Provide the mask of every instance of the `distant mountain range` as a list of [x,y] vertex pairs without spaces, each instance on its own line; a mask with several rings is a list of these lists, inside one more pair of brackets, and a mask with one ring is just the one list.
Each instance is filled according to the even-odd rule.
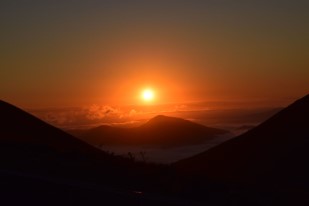
[[205,143],[220,135],[226,134],[229,132],[225,130],[207,127],[184,119],[160,115],[151,119],[143,125],[133,128],[125,128],[113,127],[105,125],[82,131],[71,131],[71,134],[73,134],[85,141],[93,145],[99,146],[102,145],[147,145],[164,147],[175,146],[182,146]]
[[142,200],[140,193],[134,191],[138,191],[146,185],[150,184],[152,188],[156,188],[165,177],[161,175],[167,166],[152,165],[140,162],[140,163],[118,156],[111,155],[96,148],[42,121],[18,108],[3,101],[0,101],[0,192],[1,204],[7,205],[92,205],[100,203],[110,205],[122,205],[126,204],[137,205],[141,203],[149,205],[167,204],[165,199],[160,197],[150,198],[144,192]]
[[[6,203],[8,200],[10,205],[22,204],[41,205],[88,205],[100,203],[110,205],[215,205],[219,206],[228,205],[257,205],[261,206],[270,205],[309,205],[309,100],[309,94],[276,114],[271,118],[243,134],[225,142],[202,153],[166,166],[135,162],[125,158],[108,154],[89,145],[47,124],[27,113],[7,103],[0,101],[0,186],[1,202]],[[142,131],[152,132],[157,135],[164,137],[165,133],[196,134],[191,131],[204,131],[205,127],[181,119],[159,116],[138,128]]]

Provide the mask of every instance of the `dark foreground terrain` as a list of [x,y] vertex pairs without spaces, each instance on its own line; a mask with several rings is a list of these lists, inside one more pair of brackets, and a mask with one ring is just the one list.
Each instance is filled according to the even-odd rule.
[[250,205],[309,205],[309,200],[309,129],[309,94],[281,111],[263,123],[242,135],[237,137],[196,156],[175,163],[171,165],[159,165],[137,162],[117,156],[111,155],[95,148],[49,125],[13,106],[4,102],[0,102],[0,161],[1,201],[12,204],[43,205],[94,205],[98,204],[115,205]]

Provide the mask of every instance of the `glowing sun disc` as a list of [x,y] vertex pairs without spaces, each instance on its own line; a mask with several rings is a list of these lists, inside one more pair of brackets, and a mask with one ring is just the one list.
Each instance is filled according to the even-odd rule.
[[142,99],[145,101],[152,101],[154,98],[154,93],[151,89],[147,89],[143,91],[142,94]]

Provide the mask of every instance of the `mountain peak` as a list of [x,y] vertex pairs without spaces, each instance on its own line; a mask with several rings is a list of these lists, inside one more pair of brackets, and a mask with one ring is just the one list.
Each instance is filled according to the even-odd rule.
[[119,128],[103,126],[98,127],[90,130],[82,135],[80,136],[84,139],[87,139],[91,144],[95,145],[108,144],[139,145],[168,146],[174,146],[198,144],[204,143],[211,140],[217,136],[228,133],[228,131],[223,130],[215,128],[206,127],[202,125],[183,119],[175,117],[171,117],[162,115],[159,115],[152,118],[147,122],[139,127],[131,128]]
[[149,120],[154,120],[158,121],[163,120],[168,120],[175,119],[173,120],[178,119],[182,119],[180,118],[174,117],[162,115],[158,115]]
[[[162,125],[171,124],[189,124],[197,124],[192,122],[191,122],[187,120],[176,117],[171,117],[163,115],[158,115],[152,118],[142,126],[148,126]],[[200,126],[202,126],[201,124]]]

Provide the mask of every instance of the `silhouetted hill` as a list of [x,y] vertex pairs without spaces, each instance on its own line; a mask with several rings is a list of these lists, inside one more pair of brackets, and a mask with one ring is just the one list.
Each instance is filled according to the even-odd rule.
[[237,130],[246,130],[247,131],[254,128],[256,126],[252,125],[243,125],[234,129]]
[[82,141],[46,123],[14,106],[7,103],[3,101],[0,101],[0,142],[9,144],[10,143],[15,143],[33,145],[38,145],[41,147],[47,147],[58,151],[73,152],[73,151],[78,152],[95,152],[96,149]]
[[[178,162],[173,165],[178,171],[181,177],[187,177],[187,184],[191,184],[192,187],[198,188],[198,185],[208,181],[224,184],[236,185],[247,188],[249,185],[260,192],[278,193],[282,198],[287,197],[291,197],[291,201],[300,201],[303,203],[305,195],[309,195],[309,94],[281,111],[260,125],[245,133],[207,151],[190,158]],[[203,193],[201,189],[199,192]]]
[[[108,154],[85,143],[7,103],[0,101],[0,185],[1,203],[8,201],[8,204],[55,205],[61,204],[70,205],[90,205],[100,203],[110,205],[124,204],[141,205],[208,205],[261,205],[309,205],[309,149],[309,120],[309,94],[253,129],[237,137],[196,156],[178,162],[170,166],[156,165],[134,162],[125,158]],[[191,130],[202,131],[204,127],[181,119],[159,116],[135,129],[140,132],[132,136],[142,138],[145,133],[151,131],[157,137],[164,137],[164,131],[168,135],[176,131],[180,134]],[[102,126],[94,129],[107,131],[114,135],[119,129],[106,126]],[[124,129],[119,133],[125,135],[128,130]]]
[[[114,165],[128,164],[127,159],[113,156],[106,153],[46,123],[33,116],[14,106],[0,100],[0,155],[1,162],[0,169],[9,165],[20,168],[22,163],[24,170],[28,168],[33,170],[38,162],[46,166],[50,165],[50,167],[55,166],[53,161],[60,161],[59,162],[68,160],[72,163],[76,160],[80,164],[84,164],[86,158],[93,162],[100,161],[105,162],[100,167],[111,167]],[[50,162],[47,162],[48,159],[54,160]]]
[[135,205],[142,203],[147,205],[168,204],[175,202],[159,197],[150,198],[146,195],[132,192],[144,188],[148,188],[148,190],[155,190],[167,176],[165,177],[166,166],[153,165],[137,162],[121,157],[108,154],[91,146],[56,128],[44,122],[16,107],[0,100],[0,182],[1,204],[8,205],[18,205],[22,204],[37,205],[84,205],[99,203],[111,205],[123,204],[125,203]]
[[168,146],[177,146],[204,143],[219,135],[228,133],[227,131],[219,129],[207,127],[184,119],[160,115],[151,119],[145,124],[135,128],[119,128],[103,125],[86,131],[79,135],[82,139],[94,145],[137,145]]

